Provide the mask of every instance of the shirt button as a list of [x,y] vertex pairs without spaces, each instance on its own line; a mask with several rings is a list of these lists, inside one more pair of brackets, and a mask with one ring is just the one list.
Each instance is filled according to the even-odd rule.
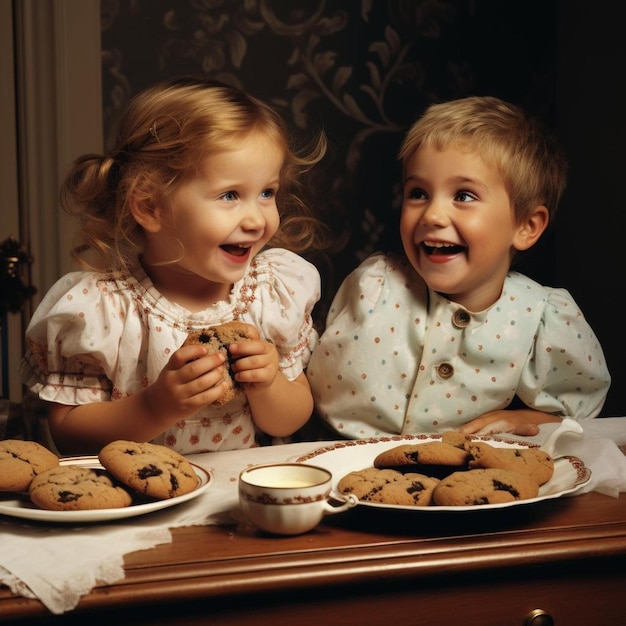
[[471,320],[471,316],[466,310],[460,309],[453,314],[452,318],[452,322],[455,327],[460,328],[464,328],[470,325]]
[[451,363],[444,362],[437,366],[437,374],[440,378],[445,380],[451,378],[454,373],[454,369]]

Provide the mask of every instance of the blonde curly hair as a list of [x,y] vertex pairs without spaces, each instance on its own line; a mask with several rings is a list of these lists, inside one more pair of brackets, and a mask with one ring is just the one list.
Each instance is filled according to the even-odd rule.
[[316,217],[301,196],[303,189],[300,176],[323,158],[327,147],[325,134],[320,133],[314,141],[300,150],[291,147],[288,126],[278,113],[267,104],[233,87],[203,78],[184,77],[157,84],[144,90],[131,99],[120,123],[113,149],[106,154],[86,154],[75,160],[61,188],[61,202],[64,210],[80,219],[81,225],[72,255],[83,267],[108,272],[126,270],[133,266],[143,247],[143,231],[132,215],[129,201],[164,205],[179,186],[195,174],[197,164],[207,155],[227,149],[253,132],[263,134],[276,142],[285,155],[281,173],[277,204],[281,220],[279,230],[267,245],[284,247],[293,251],[320,250],[326,246],[329,235],[325,224]]

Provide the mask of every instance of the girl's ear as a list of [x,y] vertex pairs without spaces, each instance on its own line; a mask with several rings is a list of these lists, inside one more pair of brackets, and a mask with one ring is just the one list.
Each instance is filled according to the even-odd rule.
[[544,205],[538,205],[524,221],[519,226],[513,241],[513,246],[517,251],[527,250],[535,244],[548,226],[549,220],[549,211]]
[[151,233],[155,233],[161,230],[162,225],[161,218],[161,213],[159,209],[152,206],[147,202],[139,199],[135,197],[131,197],[129,201],[130,205],[130,210],[136,222],[146,231]]

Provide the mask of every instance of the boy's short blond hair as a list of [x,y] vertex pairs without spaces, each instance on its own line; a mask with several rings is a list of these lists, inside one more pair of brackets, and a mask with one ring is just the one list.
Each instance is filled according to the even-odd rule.
[[423,146],[432,146],[440,150],[451,148],[467,149],[480,155],[487,164],[496,167],[503,179],[518,221],[522,221],[536,206],[544,205],[553,217],[565,188],[568,167],[565,156],[552,133],[536,119],[518,107],[495,97],[487,96],[475,96],[432,105],[409,129],[398,154],[404,165]]

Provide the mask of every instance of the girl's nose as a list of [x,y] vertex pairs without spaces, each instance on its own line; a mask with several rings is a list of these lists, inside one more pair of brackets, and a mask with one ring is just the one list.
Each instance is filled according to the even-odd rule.
[[261,209],[256,203],[250,203],[246,208],[245,214],[242,220],[242,227],[246,230],[260,230],[264,228],[266,222],[263,211]]

